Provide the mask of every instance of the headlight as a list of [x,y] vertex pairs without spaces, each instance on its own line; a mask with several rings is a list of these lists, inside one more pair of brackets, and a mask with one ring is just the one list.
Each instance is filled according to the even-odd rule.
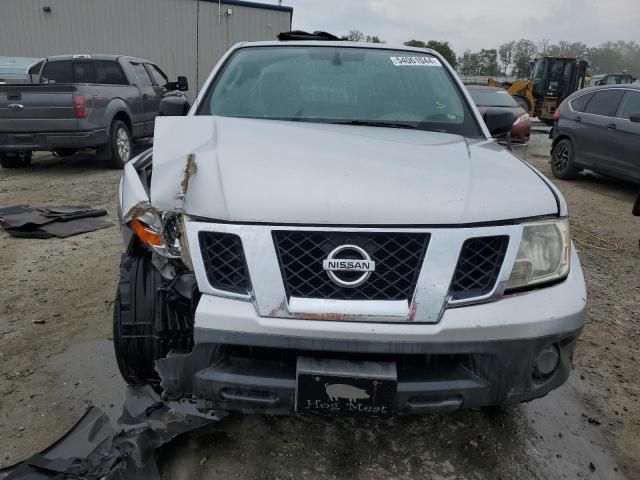
[[184,215],[171,212],[166,212],[161,215],[157,213],[148,211],[138,218],[131,221],[130,225],[136,236],[153,250],[164,257],[175,259],[180,258],[187,267],[192,270],[192,265],[186,235],[185,224],[189,219]]
[[570,267],[570,239],[568,218],[563,220],[539,222],[524,225],[523,234],[517,255],[507,286],[507,290],[551,282],[563,279],[568,275]]

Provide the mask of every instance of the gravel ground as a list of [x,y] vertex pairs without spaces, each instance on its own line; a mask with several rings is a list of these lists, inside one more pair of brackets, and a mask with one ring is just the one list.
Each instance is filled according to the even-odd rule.
[[[309,477],[322,479],[453,478],[485,479],[538,478],[640,478],[640,431],[638,345],[640,338],[639,251],[640,220],[630,214],[636,187],[587,173],[574,182],[555,181],[569,202],[573,231],[589,287],[589,321],[577,349],[576,368],[567,384],[545,398],[527,404],[493,411],[472,411],[362,423],[320,418],[276,418],[233,415],[216,424],[179,438],[158,452],[165,479],[200,478],[240,478],[281,479]],[[33,240],[12,238],[0,232],[0,263],[3,267],[3,287],[0,298],[0,465],[6,466],[49,445],[66,430],[90,402],[116,417],[125,391],[113,358],[111,339],[111,303],[115,289],[120,248],[118,228],[111,228],[67,239]],[[40,154],[29,169],[0,171],[0,207],[18,204],[42,205],[83,204],[106,208],[115,220],[117,171],[107,170],[85,154],[62,160]],[[542,132],[533,136],[526,158],[548,176],[549,139]]]

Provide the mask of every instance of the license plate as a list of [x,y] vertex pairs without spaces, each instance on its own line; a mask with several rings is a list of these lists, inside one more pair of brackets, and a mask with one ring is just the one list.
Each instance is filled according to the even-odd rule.
[[296,408],[298,413],[305,413],[342,416],[383,417],[391,415],[397,387],[396,363],[360,362],[326,359],[317,359],[305,357],[298,357],[297,368]]

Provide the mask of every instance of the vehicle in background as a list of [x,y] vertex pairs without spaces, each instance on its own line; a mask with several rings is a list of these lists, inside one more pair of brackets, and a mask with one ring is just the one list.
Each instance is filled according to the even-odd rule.
[[297,34],[317,41],[249,42],[233,46],[212,72],[187,116],[163,99],[154,147],[125,165],[118,195],[123,254],[114,311],[114,346],[120,371],[128,384],[152,384],[163,391],[163,398],[186,402],[202,415],[221,410],[271,414],[314,413],[374,416],[445,411],[522,402],[542,396],[566,382],[586,312],[586,292],[579,260],[570,240],[567,206],[560,192],[534,168],[492,140],[513,128],[512,113],[489,109],[484,122],[460,80],[440,54],[429,49],[323,40],[325,34]]
[[32,83],[37,80],[40,69],[43,63],[43,59],[20,57],[4,57],[0,56],[0,84]]
[[614,177],[640,183],[640,84],[594,86],[577,92],[564,101],[556,112],[553,137],[551,165],[554,176],[561,179],[575,179],[581,169],[587,169]]
[[[532,118],[536,117],[548,125],[553,124],[553,114],[562,101],[575,91],[584,87],[587,67],[587,61],[578,62],[575,58],[567,57],[554,57],[544,56],[536,59],[532,62],[528,79],[520,80],[510,83],[501,84],[529,114]],[[495,86],[495,81],[490,81],[489,86]]]
[[622,73],[618,74],[605,74],[595,75],[590,78],[587,86],[591,87],[594,86],[609,85],[622,84],[630,84],[634,83],[637,79],[631,75],[626,73]]
[[111,167],[120,168],[130,159],[133,140],[153,136],[155,118],[159,111],[160,102],[163,97],[181,95],[177,101],[187,110],[188,102],[181,92],[189,89],[186,77],[178,77],[178,81],[171,82],[158,66],[149,61],[127,56],[103,55],[66,55],[47,58],[43,61],[36,84],[0,84],[0,164],[7,169],[28,166],[33,151],[52,151],[61,156],[71,155],[81,148],[97,149],[98,158],[106,160]]
[[514,117],[514,122],[510,132],[511,136],[511,141],[517,143],[525,143],[529,141],[531,133],[531,123],[529,115],[505,89],[495,87],[467,85],[467,89],[483,117],[484,117],[489,109],[494,110],[498,110],[511,112]]

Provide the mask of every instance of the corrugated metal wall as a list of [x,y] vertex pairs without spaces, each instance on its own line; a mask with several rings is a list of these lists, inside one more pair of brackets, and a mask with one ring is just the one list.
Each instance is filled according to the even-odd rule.
[[[186,75],[190,80],[192,97],[196,86],[196,0],[0,0],[0,56],[42,57],[60,54],[89,53],[124,54],[148,59],[157,63],[172,80],[178,75]],[[230,46],[239,41],[272,40],[279,32],[290,30],[290,12],[223,4],[220,18],[217,2],[200,1],[200,60],[198,85],[202,84],[215,63]],[[51,7],[51,13],[43,12],[45,6]],[[231,16],[226,12],[231,8]]]

